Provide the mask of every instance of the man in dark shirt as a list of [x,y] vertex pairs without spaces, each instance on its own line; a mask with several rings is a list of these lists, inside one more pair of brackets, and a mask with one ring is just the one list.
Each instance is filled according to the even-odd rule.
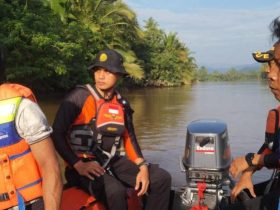
[[[271,110],[268,115],[266,129],[266,138],[264,143],[257,153],[249,153],[245,156],[235,158],[231,164],[230,171],[231,175],[235,178],[240,177],[237,183],[231,193],[232,200],[235,200],[243,189],[248,189],[253,198],[261,194],[255,193],[257,187],[253,185],[252,180],[253,173],[264,167],[271,169],[279,168],[280,166],[279,162],[280,158],[279,141],[279,116],[280,106],[278,108]],[[278,39],[270,50],[266,52],[259,52],[253,53],[253,57],[257,62],[266,63],[268,64],[266,70],[269,87],[277,100],[280,101],[280,19],[278,16],[271,24],[272,34]],[[279,189],[274,192],[266,195],[257,202],[255,199],[254,209],[278,209],[279,193],[280,195],[279,187],[276,187]]]
[[[133,112],[128,103],[115,89],[117,81],[127,74],[123,66],[123,59],[121,55],[114,50],[107,49],[99,52],[93,62],[89,67],[89,71],[93,77],[95,82],[94,86],[89,85],[79,86],[72,91],[61,104],[55,119],[53,126],[54,131],[53,136],[56,149],[68,165],[65,175],[68,182],[80,186],[86,191],[94,195],[99,199],[104,200],[109,210],[123,210],[127,209],[126,196],[126,186],[134,187],[140,197],[147,193],[146,209],[153,210],[163,210],[168,208],[171,179],[170,174],[155,165],[149,165],[144,158],[137,141],[132,121],[132,114]],[[119,150],[122,143],[126,153],[126,157],[121,156]]]

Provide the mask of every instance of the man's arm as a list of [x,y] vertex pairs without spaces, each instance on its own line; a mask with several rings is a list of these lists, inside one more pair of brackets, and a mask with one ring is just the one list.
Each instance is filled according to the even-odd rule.
[[[76,89],[69,93],[60,105],[55,117],[53,125],[53,132],[51,135],[56,150],[59,154],[71,167],[81,159],[73,152],[68,142],[67,137],[69,130],[72,124],[79,115],[83,107],[83,106],[89,95],[88,91],[84,89],[80,88],[76,88]],[[94,107],[94,101],[92,101],[93,105]]]
[[38,164],[43,180],[43,195],[45,210],[60,210],[60,201],[62,190],[62,181],[60,172],[59,163],[55,151],[52,141],[50,137],[45,139],[34,144],[30,145],[32,152]]
[[[264,143],[258,151],[254,156],[252,160],[252,164],[256,166],[254,170],[254,172],[257,170],[261,169],[264,166],[268,168],[274,168],[272,167],[268,167],[270,162],[272,162],[271,159],[275,160],[276,159],[277,160],[272,163],[277,162],[278,164],[278,160],[277,156],[275,159],[275,153],[274,155],[271,150],[266,147],[268,146]],[[240,156],[242,157],[238,157],[233,160],[230,167],[230,171],[231,175],[235,178],[238,177],[240,173],[244,172],[245,170],[249,169],[249,166],[245,158],[245,156]],[[272,157],[272,158],[269,157],[273,156]]]
[[30,145],[31,151],[36,161],[42,176],[44,205],[46,210],[60,210],[60,198],[62,190],[62,182],[58,160],[55,152],[52,140],[50,137],[52,130],[48,123],[46,118],[44,114],[38,105],[28,99],[23,99],[18,109],[16,117],[16,125],[17,131],[22,138]]
[[149,170],[146,164],[140,164],[145,162],[143,155],[137,140],[134,128],[133,121],[133,117],[132,115],[134,111],[132,109],[129,104],[126,100],[122,100],[121,102],[124,106],[125,110],[125,121],[126,129],[123,136],[124,140],[124,144],[126,152],[130,160],[131,160],[137,165],[139,165],[139,171],[136,178],[135,190],[139,191],[138,192],[137,196],[141,196],[143,195],[147,192],[149,185]]
[[[233,160],[230,166],[230,170],[229,168],[230,174],[234,177],[232,178],[236,178],[242,173],[246,170],[248,170],[250,167],[247,162],[245,158],[245,156],[240,156],[242,157],[238,157]],[[261,153],[263,154],[254,154],[254,156],[252,160],[252,164],[256,167],[254,167],[254,173],[256,168],[260,168],[264,166],[264,158],[265,154]]]

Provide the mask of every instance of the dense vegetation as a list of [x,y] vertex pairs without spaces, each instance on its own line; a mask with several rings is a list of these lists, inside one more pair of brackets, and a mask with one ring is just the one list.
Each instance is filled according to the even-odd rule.
[[265,76],[264,72],[265,66],[263,66],[258,70],[251,69],[249,70],[238,70],[234,68],[232,68],[228,70],[223,72],[219,71],[215,70],[217,71],[208,72],[208,71],[205,67],[201,67],[197,70],[195,79],[196,78],[199,81],[233,81],[258,80],[264,78]]
[[113,48],[119,51],[125,58],[125,67],[130,74],[125,84],[144,86],[177,86],[191,83],[196,80],[205,81],[235,80],[259,78],[260,73],[256,71],[243,72],[231,69],[223,73],[216,71],[209,73],[205,67],[198,68],[190,51],[186,45],[180,41],[174,32],[167,33],[159,27],[156,21],[151,18],[147,20],[142,28],[138,24],[136,15],[127,5],[120,0],[0,0],[0,48],[5,50],[6,81],[19,82],[39,91],[48,91],[53,92],[67,90],[77,84],[81,84],[92,81],[86,70],[88,65],[99,50],[106,48]]
[[195,61],[187,47],[180,41],[175,33],[165,33],[151,17],[146,21],[144,27],[140,28],[134,12],[120,0],[0,0],[0,43],[6,54],[6,80],[13,82],[20,82],[38,90],[47,91],[60,91],[68,89],[77,84],[91,81],[86,69],[87,66],[100,49],[113,48],[119,51],[125,58],[125,66],[130,75],[127,79],[131,85],[174,86],[184,84],[190,84],[194,79],[196,68]]

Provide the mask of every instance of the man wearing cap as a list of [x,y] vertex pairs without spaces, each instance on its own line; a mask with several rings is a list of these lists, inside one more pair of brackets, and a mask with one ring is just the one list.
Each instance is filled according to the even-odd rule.
[[[116,50],[107,49],[99,52],[88,69],[94,80],[94,85],[77,86],[74,90],[69,93],[60,106],[53,125],[53,137],[56,149],[68,165],[65,171],[65,176],[69,184],[79,186],[87,192],[104,201],[105,204],[109,210],[127,210],[126,193],[126,187],[134,187],[139,196],[148,195],[145,203],[145,209],[154,210],[163,210],[168,208],[171,179],[169,173],[155,165],[150,165],[144,158],[138,144],[134,130],[132,119],[132,115],[133,111],[130,107],[128,102],[121,96],[115,88],[117,81],[128,74],[125,70],[123,64],[123,57]],[[122,144],[125,150],[126,157],[120,155],[120,148]]]
[[[258,186],[261,187],[261,185],[253,186],[252,179],[252,174],[263,167],[270,169],[280,168],[279,131],[279,117],[280,105],[278,108],[270,110],[268,114],[265,135],[265,141],[264,143],[257,153],[249,153],[242,157],[237,157],[232,163],[230,169],[231,175],[235,178],[241,175],[239,180],[233,189],[231,193],[232,200],[235,200],[239,194],[244,189],[248,189],[252,197],[257,197],[252,209],[278,209],[279,195],[279,184],[273,187],[273,181],[269,182],[268,187],[262,187],[267,194],[263,196],[259,194]],[[257,62],[266,63],[268,64],[266,70],[269,87],[277,100],[280,101],[280,19],[278,16],[271,24],[271,29],[274,37],[278,39],[274,46],[269,51],[253,53],[253,57]],[[273,188],[277,190],[271,192]]]

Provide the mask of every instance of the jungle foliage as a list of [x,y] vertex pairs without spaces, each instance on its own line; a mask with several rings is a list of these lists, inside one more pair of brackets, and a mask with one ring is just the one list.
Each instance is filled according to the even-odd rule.
[[135,14],[127,5],[120,0],[0,0],[0,45],[5,51],[6,80],[12,82],[19,82],[39,91],[48,91],[53,92],[66,90],[78,84],[83,84],[92,80],[87,72],[87,66],[99,50],[106,48],[113,48],[120,52],[125,58],[125,66],[130,75],[127,79],[131,85],[152,86],[176,86],[184,84],[190,84],[195,79],[197,67],[195,61],[186,45],[179,40],[176,33],[167,33],[160,28],[155,20],[151,18],[146,21],[144,27],[140,27]]
[[263,66],[258,70],[253,69],[247,70],[238,70],[234,68],[228,69],[229,70],[223,72],[215,70],[217,71],[208,72],[207,68],[203,67],[201,67],[197,70],[195,78],[197,78],[197,80],[202,82],[207,81],[239,81],[252,80],[256,80],[263,79],[264,72],[264,68]]

